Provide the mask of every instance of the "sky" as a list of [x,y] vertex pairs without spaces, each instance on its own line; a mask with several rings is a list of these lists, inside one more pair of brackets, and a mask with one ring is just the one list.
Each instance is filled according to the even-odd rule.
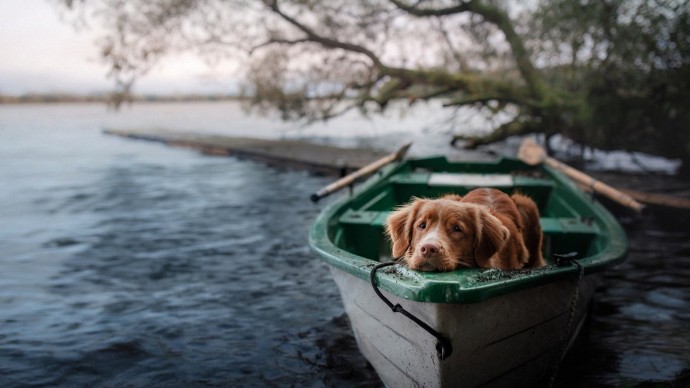
[[[0,94],[19,95],[30,93],[66,93],[85,94],[112,91],[114,82],[107,78],[107,66],[99,62],[97,42],[98,36],[97,26],[79,31],[61,16],[55,1],[43,0],[0,0],[0,13],[3,21],[0,25]],[[191,55],[178,55],[167,59],[163,63],[135,84],[134,93],[142,94],[232,93],[237,90],[236,78],[229,67],[209,69],[203,61]]]

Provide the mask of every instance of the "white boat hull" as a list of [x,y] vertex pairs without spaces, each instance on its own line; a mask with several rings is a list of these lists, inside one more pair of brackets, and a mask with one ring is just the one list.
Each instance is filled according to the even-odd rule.
[[453,350],[449,358],[441,361],[436,350],[436,338],[402,315],[391,311],[377,296],[368,282],[332,267],[331,272],[338,286],[360,350],[376,370],[387,387],[472,387],[476,386],[503,387],[529,386],[546,377],[560,353],[563,339],[574,339],[586,317],[588,303],[592,296],[596,280],[594,276],[585,276],[581,282],[579,302],[570,332],[564,336],[570,313],[571,300],[576,286],[576,279],[567,279],[499,296],[478,303],[464,304],[439,304],[410,301],[381,290],[394,304],[399,303],[407,310],[451,340]]

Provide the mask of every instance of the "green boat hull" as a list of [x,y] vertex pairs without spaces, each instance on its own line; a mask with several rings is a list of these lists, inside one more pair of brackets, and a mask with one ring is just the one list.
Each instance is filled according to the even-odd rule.
[[[310,245],[331,268],[332,275],[338,287],[360,350],[388,387],[438,387],[479,386],[502,387],[531,386],[547,379],[586,321],[589,303],[597,283],[597,272],[624,259],[628,243],[622,228],[603,207],[579,191],[567,178],[548,168],[533,168],[513,159],[504,159],[491,163],[452,163],[444,158],[429,158],[401,162],[388,167],[362,185],[351,195],[340,198],[327,207],[317,219],[311,231]],[[478,186],[492,186],[510,193],[517,191],[533,197],[540,210],[547,262],[553,254],[575,252],[584,271],[581,280],[579,268],[572,264],[558,267],[551,262],[544,268],[507,271],[492,269],[466,269],[442,273],[417,272],[400,265],[379,270],[376,275],[382,294],[394,304],[398,304],[442,335],[451,344],[452,352],[442,359],[437,351],[437,339],[410,320],[394,312],[376,296],[369,282],[370,271],[380,262],[391,260],[389,243],[383,234],[386,218],[392,209],[416,196],[433,198],[449,193],[463,194]]]
[[[412,301],[437,303],[474,303],[494,297],[570,277],[575,277],[578,269],[574,266],[556,267],[550,260],[553,254],[577,252],[578,261],[585,269],[585,274],[595,273],[623,260],[627,252],[628,243],[624,232],[613,216],[602,206],[583,193],[563,175],[547,167],[531,167],[517,160],[504,158],[493,162],[465,162],[453,163],[442,157],[404,161],[386,168],[357,188],[353,195],[342,197],[326,208],[317,219],[312,228],[309,241],[311,247],[327,264],[366,281],[371,269],[381,261],[390,260],[390,246],[384,234],[385,219],[394,207],[408,202],[414,197],[434,198],[449,193],[463,194],[473,189],[477,183],[496,183],[495,187],[509,193],[518,191],[533,198],[540,209],[542,227],[544,232],[544,256],[550,264],[544,268],[513,271],[504,271],[493,269],[463,269],[451,272],[437,273],[420,272],[402,268],[392,271],[382,271],[378,276],[380,287],[393,294]],[[454,175],[465,179],[466,183],[453,183]]]

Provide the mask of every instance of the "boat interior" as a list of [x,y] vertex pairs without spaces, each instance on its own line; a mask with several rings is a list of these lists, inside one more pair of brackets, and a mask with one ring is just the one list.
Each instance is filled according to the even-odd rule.
[[588,206],[583,206],[582,202],[586,197],[574,196],[573,191],[564,187],[565,182],[559,182],[539,169],[530,169],[520,162],[509,159],[499,160],[496,165],[452,163],[443,159],[427,159],[409,163],[383,184],[374,185],[353,199],[337,219],[338,226],[330,228],[331,239],[337,247],[375,261],[391,261],[390,246],[384,232],[387,217],[394,208],[407,203],[415,197],[435,198],[451,193],[463,195],[477,187],[493,187],[510,194],[517,192],[531,197],[538,205],[544,237],[544,255],[548,263],[552,261],[552,255],[577,252],[580,259],[599,252],[602,243],[599,238],[604,232],[597,219]]

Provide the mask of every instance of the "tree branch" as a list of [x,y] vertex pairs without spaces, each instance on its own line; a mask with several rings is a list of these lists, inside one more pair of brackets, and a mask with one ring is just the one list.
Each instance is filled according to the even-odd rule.
[[439,87],[441,88],[436,88],[429,91],[423,92],[411,93],[407,96],[410,104],[412,104],[418,100],[428,100],[433,98],[442,96],[453,92],[455,89],[448,87]]
[[[299,21],[283,12],[278,5],[278,1],[274,0],[268,4],[271,10],[283,19],[304,33],[306,38],[295,40],[296,43],[313,42],[320,44],[324,47],[342,49],[350,52],[362,54],[369,58],[381,76],[388,76],[397,80],[393,89],[389,90],[384,90],[377,96],[370,96],[365,99],[375,101],[383,106],[391,99],[397,97],[394,93],[413,84],[438,86],[464,92],[473,96],[477,95],[494,94],[503,98],[518,99],[518,95],[524,95],[515,84],[509,81],[499,80],[494,77],[483,77],[477,74],[465,73],[453,73],[439,69],[426,70],[422,69],[412,69],[389,66],[383,63],[375,53],[365,47],[355,44],[320,35],[310,28]],[[454,12],[457,7],[453,7],[444,12]],[[460,8],[464,10],[469,3],[464,3]],[[398,4],[398,0],[391,0]],[[283,43],[290,43],[286,39]]]
[[411,86],[411,82],[394,78],[388,81],[381,87],[376,95],[372,99],[378,103],[381,107],[385,107],[391,99],[398,97],[398,93],[406,89]]
[[464,106],[469,105],[480,104],[485,105],[492,101],[497,102],[501,104],[507,104],[509,103],[524,106],[531,106],[523,100],[518,100],[520,99],[501,96],[483,95],[485,96],[471,97],[462,97],[453,99],[443,104],[443,107],[458,106]]
[[272,0],[268,5],[272,11],[307,35],[307,39],[329,48],[339,48],[348,51],[362,54],[366,56],[378,67],[382,66],[381,60],[370,50],[362,46],[350,43],[344,42],[334,39],[322,36],[316,33],[310,28],[286,14],[278,7],[278,0]]
[[471,10],[467,7],[471,2],[462,2],[455,6],[443,8],[438,8],[434,9],[430,8],[420,8],[415,5],[413,6],[407,4],[401,1],[397,0],[388,0],[392,3],[397,7],[413,15],[421,17],[436,16],[444,16],[466,12]]
[[512,136],[522,135],[538,131],[538,125],[532,120],[523,116],[518,116],[513,120],[501,125],[490,133],[484,136],[479,137],[459,135],[454,136],[451,142],[451,145],[455,145],[457,141],[467,141],[462,148],[471,149],[475,149],[480,146],[486,145],[500,141]]
[[425,8],[421,8],[409,5],[399,0],[388,0],[399,8],[412,15],[420,17],[439,16],[446,16],[460,13],[469,12],[479,15],[484,18],[484,20],[493,24],[503,33],[507,42],[511,48],[517,66],[530,91],[530,94],[537,99],[542,99],[546,95],[544,82],[535,69],[532,63],[528,52],[521,38],[514,29],[512,21],[506,13],[496,6],[490,5],[477,0],[470,0],[451,7],[435,9]]
[[458,64],[461,71],[468,71],[469,69],[467,62],[454,47],[449,34],[445,27],[443,23],[443,18],[437,18],[439,30],[444,39],[447,46],[453,57]]
[[249,51],[249,55],[253,54],[257,50],[275,44],[279,44],[292,45],[311,42],[311,40],[305,38],[303,39],[297,39],[293,40],[283,39],[270,39],[265,42],[259,44],[250,48]]

